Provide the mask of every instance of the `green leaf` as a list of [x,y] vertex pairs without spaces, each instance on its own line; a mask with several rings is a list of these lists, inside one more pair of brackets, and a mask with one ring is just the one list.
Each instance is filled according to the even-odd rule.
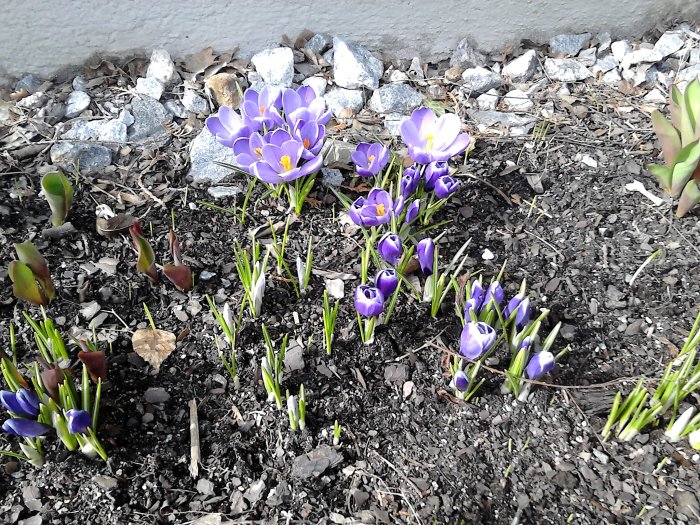
[[29,267],[33,273],[36,280],[38,280],[45,294],[49,301],[55,298],[56,294],[51,278],[48,266],[45,259],[29,240],[23,243],[15,244],[14,247],[20,261]]
[[679,153],[677,157],[676,162],[673,167],[670,192],[673,197],[677,197],[681,192],[696,170],[700,161],[700,141],[695,141],[684,147]]
[[682,148],[680,137],[677,130],[673,126],[662,114],[660,111],[656,110],[651,115],[654,129],[658,139],[661,144],[664,160],[668,166],[673,166],[677,156]]
[[671,189],[672,172],[673,172],[672,168],[656,164],[648,164],[646,167],[648,171],[654,175],[659,181],[663,189],[666,193],[670,193]]
[[149,242],[146,240],[141,229],[139,222],[135,221],[129,229],[135,247],[138,253],[137,268],[140,272],[145,273],[155,285],[158,281],[158,277],[155,265],[155,254],[153,249]]
[[683,95],[680,106],[680,124],[679,129],[681,137],[681,141],[684,147],[689,145],[694,141],[695,129],[695,120],[692,108],[689,108],[690,104],[689,96]]
[[696,79],[691,82],[687,86],[684,94],[685,110],[688,113],[690,122],[693,130],[693,138],[698,139],[695,136],[698,127],[698,121],[700,118],[700,82]]
[[13,283],[13,292],[16,297],[38,306],[44,306],[48,304],[49,300],[40,288],[30,267],[19,261],[13,261],[9,264],[8,273]]
[[63,224],[69,213],[73,198],[73,189],[70,182],[63,173],[56,172],[45,174],[41,182],[42,188],[52,212],[51,218],[53,226],[59,226]]
[[682,94],[676,85],[673,85],[671,89],[671,98],[669,108],[671,119],[672,124],[676,129],[680,129],[681,117],[681,109],[683,96]]
[[696,205],[700,202],[700,189],[697,182],[694,180],[689,180],[683,190],[680,197],[676,213],[677,217],[682,217]]

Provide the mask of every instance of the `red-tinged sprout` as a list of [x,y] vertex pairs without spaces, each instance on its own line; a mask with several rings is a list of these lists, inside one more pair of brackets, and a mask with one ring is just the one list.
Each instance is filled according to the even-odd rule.
[[57,367],[46,370],[41,373],[41,377],[44,387],[50,396],[54,401],[58,401],[59,397],[59,385],[64,381],[65,377],[64,371],[60,368]]
[[[104,351],[87,351],[83,350],[83,351],[78,352],[78,359],[85,365],[91,379],[96,383],[101,379],[102,381],[106,381],[107,377],[106,366],[106,357]],[[81,348],[86,348],[87,346],[83,341],[79,341]]]
[[690,180],[683,189],[679,199],[679,201],[676,213],[677,217],[681,218],[696,205],[700,202],[700,165],[699,163],[696,173],[695,178]]
[[169,242],[170,250],[174,263],[172,264],[166,264],[163,268],[163,274],[181,291],[186,291],[192,289],[192,273],[190,267],[182,263],[180,248],[175,232],[171,228],[169,235]]
[[28,302],[36,306],[48,306],[49,300],[43,290],[39,285],[34,274],[27,265],[19,261],[11,261],[8,267],[8,274],[13,284],[13,293],[17,298]]
[[129,229],[135,248],[138,253],[137,268],[139,271],[147,275],[153,284],[157,284],[158,280],[157,271],[155,265],[155,254],[153,248],[145,238],[138,221],[135,221]]

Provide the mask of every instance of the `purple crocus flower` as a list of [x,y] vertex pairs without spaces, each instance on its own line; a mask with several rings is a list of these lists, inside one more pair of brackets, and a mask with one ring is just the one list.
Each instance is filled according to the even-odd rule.
[[378,272],[375,277],[375,287],[380,290],[385,299],[389,298],[394,293],[398,286],[399,282],[397,271],[392,268],[385,268]]
[[434,192],[436,196],[440,199],[446,199],[453,194],[458,190],[460,185],[459,181],[448,175],[440,177],[435,181],[434,188]]
[[469,291],[469,296],[465,304],[465,318],[469,318],[469,311],[472,310],[477,314],[479,313],[484,302],[485,294],[480,277],[479,279],[472,280]]
[[84,433],[93,426],[92,415],[88,412],[83,410],[71,409],[66,412],[66,416],[68,429],[71,434]]
[[410,224],[419,216],[421,202],[420,199],[416,199],[407,207],[406,215],[404,221],[405,224]]
[[4,391],[0,392],[0,404],[7,410],[13,414],[20,417],[33,419],[37,417],[39,413],[39,399],[32,391],[22,388],[15,393],[8,391]]
[[262,159],[251,165],[253,174],[262,181],[271,184],[276,184],[292,181],[315,172],[321,167],[323,160],[320,155],[306,162],[302,166],[298,166],[304,148],[302,144],[295,140],[289,140],[278,146],[272,143],[262,146]]
[[430,238],[425,238],[418,243],[416,251],[422,272],[427,276],[432,275],[433,271],[435,247],[434,241]]
[[363,177],[375,176],[385,168],[388,163],[389,157],[389,151],[387,147],[379,143],[360,143],[351,155],[352,160],[355,164],[357,174]]
[[381,314],[384,310],[384,297],[382,293],[378,288],[367,285],[361,285],[356,288],[354,296],[354,304],[357,311],[360,315],[367,317],[375,317]]
[[236,111],[229,107],[223,106],[219,108],[218,113],[207,118],[205,122],[208,129],[220,144],[229,147],[233,147],[234,142],[241,137],[248,137],[251,133],[257,129],[257,124],[253,121],[241,117]]
[[552,370],[555,364],[555,357],[550,351],[541,351],[532,356],[525,370],[528,378],[532,380],[537,380]]
[[470,380],[468,375],[462,370],[457,370],[453,376],[452,382],[452,386],[461,392],[465,392],[469,385]]
[[6,432],[13,435],[30,438],[35,438],[48,432],[53,427],[30,419],[18,418],[12,418],[5,421],[2,425],[2,429]]
[[377,250],[382,259],[392,266],[396,265],[399,261],[403,253],[403,247],[401,239],[398,235],[392,232],[387,232],[379,241],[377,245]]
[[420,183],[420,172],[417,166],[415,165],[404,169],[402,177],[400,183],[400,187],[401,195],[407,198],[411,194],[416,191]]
[[472,140],[468,134],[460,134],[461,121],[457,115],[447,113],[438,118],[433,111],[428,108],[422,107],[413,111],[410,118],[402,123],[400,127],[401,136],[408,149],[409,155],[414,162],[425,164],[436,161],[445,161],[465,151]]
[[518,331],[522,330],[527,324],[530,320],[531,312],[531,308],[529,298],[525,298],[518,307],[516,311],[515,324]]
[[247,137],[242,137],[235,140],[232,147],[235,158],[235,162],[240,168],[245,170],[252,175],[252,165],[262,160],[262,148],[268,143],[265,137],[256,132]]
[[524,298],[524,293],[519,293],[512,298],[510,300],[503,311],[503,318],[508,319],[514,311],[518,309]]
[[268,130],[274,126],[284,126],[284,121],[279,113],[282,102],[282,92],[280,88],[274,86],[266,85],[258,92],[252,89],[248,89],[244,94],[240,109],[244,120],[254,123],[254,132],[265,128]]
[[311,86],[302,86],[296,90],[290,89],[285,89],[282,95],[282,107],[287,121],[291,128],[295,128],[301,123],[315,122],[323,127],[330,119],[331,113],[326,107],[325,99],[317,95]]
[[519,350],[524,348],[528,350],[532,343],[532,337],[528,336],[522,340],[518,347],[518,351]]
[[375,188],[371,190],[366,198],[360,197],[350,205],[348,213],[353,222],[359,226],[368,227],[388,223],[391,219],[392,214],[395,213],[395,206],[391,195],[385,190],[379,188]]
[[460,340],[460,354],[468,358],[473,360],[477,359],[490,349],[496,339],[496,332],[493,327],[484,322],[468,322],[463,329]]
[[505,294],[499,281],[497,280],[491,283],[486,291],[486,295],[484,301],[484,307],[488,306],[489,302],[492,300],[499,308],[505,297]]
[[306,122],[302,121],[298,121],[292,133],[295,139],[302,143],[303,147],[302,158],[307,159],[312,159],[320,153],[324,143],[326,129],[324,125],[320,125],[317,121],[311,121]]
[[449,170],[448,163],[445,161],[437,161],[431,163],[427,165],[424,171],[425,183],[425,190],[433,190],[438,179],[448,174]]

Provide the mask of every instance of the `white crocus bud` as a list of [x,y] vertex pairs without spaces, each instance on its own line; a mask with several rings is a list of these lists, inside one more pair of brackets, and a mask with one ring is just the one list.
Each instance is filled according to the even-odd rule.
[[671,442],[676,442],[680,440],[680,437],[695,412],[695,408],[691,406],[686,410],[679,416],[671,427],[671,428],[666,431],[665,435],[667,439]]
[[688,435],[689,441],[691,447],[696,450],[700,450],[700,429],[697,429],[692,432]]
[[255,313],[255,317],[259,315],[261,311],[262,303],[265,291],[265,284],[266,286],[265,276],[264,272],[260,272],[260,274],[257,280],[254,284],[253,293],[253,300]]
[[20,448],[31,464],[36,467],[42,467],[44,463],[43,457],[39,451],[25,443],[20,443]]
[[297,276],[300,288],[303,292],[305,289],[305,277],[306,269],[305,265],[300,256],[297,256],[296,262],[296,266]]
[[231,334],[234,334],[235,330],[232,317],[231,310],[228,303],[226,303],[223,309],[222,316]]

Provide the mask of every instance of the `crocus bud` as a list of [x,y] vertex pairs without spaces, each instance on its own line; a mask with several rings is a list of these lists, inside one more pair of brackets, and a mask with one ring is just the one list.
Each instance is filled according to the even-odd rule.
[[384,310],[384,297],[382,293],[378,288],[365,285],[361,285],[356,288],[354,296],[354,305],[359,314],[366,317],[375,317],[380,315]]
[[52,428],[49,426],[30,419],[18,418],[12,418],[5,421],[2,425],[2,429],[6,432],[13,435],[30,438],[35,438],[45,434]]
[[525,370],[528,378],[532,380],[537,380],[552,370],[555,364],[555,357],[550,351],[541,351],[532,356]]
[[505,294],[501,286],[500,282],[497,280],[491,283],[487,289],[485,298],[484,303],[485,307],[492,299],[499,308],[504,299]]
[[692,448],[696,450],[700,450],[700,429],[698,429],[693,431],[688,435],[689,441],[689,443]]
[[516,311],[515,317],[515,321],[516,327],[518,331],[522,330],[527,324],[530,320],[531,312],[530,302],[528,298],[524,298],[518,307]]
[[35,394],[27,389],[21,388],[15,393],[8,391],[4,391],[0,392],[0,404],[7,410],[19,417],[34,419],[39,415],[39,400]]
[[418,243],[416,251],[422,272],[427,276],[432,275],[433,271],[435,247],[434,241],[430,238],[425,238]]
[[387,299],[395,292],[399,285],[399,276],[393,268],[385,268],[380,270],[374,278],[374,286],[376,286],[383,295],[385,300]]
[[418,217],[420,210],[420,203],[421,205],[420,199],[416,199],[411,203],[407,209],[404,224],[410,224]]
[[49,204],[52,213],[51,218],[53,226],[57,227],[63,224],[70,210],[73,198],[73,189],[70,182],[63,173],[57,172],[51,172],[43,176],[41,183],[43,192]]
[[396,234],[388,231],[380,240],[377,245],[377,249],[380,256],[389,264],[393,266],[398,263],[403,253],[403,248],[401,238]]
[[424,171],[425,181],[425,189],[429,190],[433,190],[438,178],[448,174],[449,169],[447,161],[435,161],[427,165]]
[[503,317],[507,320],[515,310],[519,307],[522,302],[524,298],[524,293],[519,293],[509,300],[503,312]]
[[231,333],[231,334],[235,334],[235,326],[233,322],[233,319],[230,307],[227,301],[223,307],[222,316],[227,327]]
[[467,390],[470,381],[468,376],[465,372],[461,370],[457,370],[454,374],[452,382],[453,387],[461,392],[465,392]]
[[670,428],[665,433],[666,438],[671,442],[676,442],[680,440],[680,437],[683,432],[694,414],[695,408],[691,406],[687,409],[678,417]]
[[460,354],[470,359],[474,360],[480,357],[489,350],[496,340],[496,332],[493,327],[484,322],[468,322],[465,325],[461,334],[460,343]]
[[72,434],[81,433],[85,433],[87,429],[93,426],[92,417],[89,412],[83,410],[71,409],[66,412],[67,423],[69,432]]
[[481,278],[472,281],[469,290],[469,295],[465,305],[465,318],[469,318],[469,311],[472,310],[476,314],[478,314],[484,302],[485,292],[482,285]]
[[401,196],[407,197],[417,190],[420,180],[420,173],[416,165],[414,165],[403,170],[403,175],[401,179],[400,186]]
[[436,196],[440,199],[445,199],[452,195],[458,190],[460,185],[459,181],[448,175],[437,178],[434,184],[434,191]]

